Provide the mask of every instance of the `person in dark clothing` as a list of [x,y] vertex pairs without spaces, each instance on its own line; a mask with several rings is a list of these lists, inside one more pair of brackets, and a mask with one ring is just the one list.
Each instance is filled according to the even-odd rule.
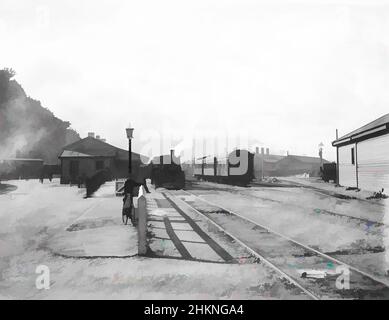
[[45,175],[44,174],[43,168],[40,173],[40,178],[39,179],[40,183],[42,183],[43,185]]
[[137,182],[131,178],[130,178],[126,180],[124,186],[124,195],[126,200],[128,194],[132,198],[135,194],[136,190],[134,189],[139,187],[143,184]]
[[78,188],[81,188],[83,183],[81,175],[80,177],[79,175],[77,180],[78,186]]
[[149,193],[150,193],[150,192],[147,186],[146,179],[145,177],[143,180],[143,187],[144,187],[146,192]]
[[137,195],[139,191],[138,192],[139,188],[142,184],[137,182],[130,176],[125,182],[123,190],[124,191],[123,206],[122,213],[123,221],[126,225],[128,217],[130,217],[131,221],[134,226],[136,226],[136,219],[135,215],[131,214],[133,213],[133,197]]
[[127,202],[126,201],[128,196],[130,196],[131,203],[132,201],[134,196],[137,196],[138,192],[140,192],[135,189],[142,186],[144,187],[146,192],[149,193],[151,193],[150,192],[147,186],[146,179],[143,179],[143,182],[141,183],[136,182],[134,178],[132,176],[125,181],[123,192],[124,190],[124,194],[123,203]]

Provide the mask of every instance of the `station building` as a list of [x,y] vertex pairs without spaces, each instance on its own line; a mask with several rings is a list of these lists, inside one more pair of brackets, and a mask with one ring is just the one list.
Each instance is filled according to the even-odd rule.
[[[90,133],[89,136],[69,145],[65,146],[59,157],[61,164],[61,184],[78,183],[79,179],[84,179],[90,177],[100,170],[107,169],[111,174],[113,179],[128,178],[128,170],[129,152],[109,144],[103,140],[95,137],[93,133]],[[132,172],[136,175],[142,175],[148,160],[147,158],[136,153],[132,152]]]
[[335,140],[332,145],[337,148],[337,159],[338,185],[361,189],[376,192],[382,189],[389,190],[389,113]]

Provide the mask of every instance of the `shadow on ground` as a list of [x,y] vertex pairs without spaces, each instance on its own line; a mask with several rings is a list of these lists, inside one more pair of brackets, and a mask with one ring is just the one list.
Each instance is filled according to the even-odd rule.
[[12,191],[14,191],[18,188],[16,186],[8,184],[4,184],[0,183],[0,195],[3,194],[5,194]]

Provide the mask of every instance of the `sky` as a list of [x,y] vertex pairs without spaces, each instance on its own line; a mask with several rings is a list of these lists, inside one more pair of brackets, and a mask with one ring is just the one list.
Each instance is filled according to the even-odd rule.
[[[112,144],[124,148],[128,147],[125,129],[130,123],[134,129],[133,150],[150,156],[168,152],[173,147],[186,158],[195,138],[196,144],[217,145],[217,154],[238,146],[270,148],[271,153],[318,156],[318,144],[324,143],[324,158],[335,161],[336,151],[331,145],[337,128],[341,136],[389,112],[389,0],[364,1],[230,0],[164,0],[124,1],[118,0],[66,0],[0,0],[0,68],[11,67],[17,72],[15,79],[20,82],[28,95],[40,101],[58,117],[71,123],[73,128],[84,138],[88,132],[95,132]],[[197,155],[203,147],[195,147]]]

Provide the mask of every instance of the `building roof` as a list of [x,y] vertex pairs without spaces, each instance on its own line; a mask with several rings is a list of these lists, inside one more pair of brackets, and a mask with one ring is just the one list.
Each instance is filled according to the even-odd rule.
[[[100,140],[92,137],[87,137],[64,147],[63,151],[58,158],[62,158],[79,157],[81,158],[86,157],[113,157],[117,158],[121,160],[128,160],[128,151],[118,148]],[[145,164],[147,161],[147,157],[136,153],[132,152],[132,161],[141,161],[141,157]]]
[[82,157],[93,157],[95,156],[91,155],[75,151],[65,150],[64,150],[60,156],[60,158],[65,158]]
[[357,138],[376,132],[387,129],[389,128],[389,113],[363,126],[345,135],[336,140],[331,144],[336,145],[337,145],[351,140]]

